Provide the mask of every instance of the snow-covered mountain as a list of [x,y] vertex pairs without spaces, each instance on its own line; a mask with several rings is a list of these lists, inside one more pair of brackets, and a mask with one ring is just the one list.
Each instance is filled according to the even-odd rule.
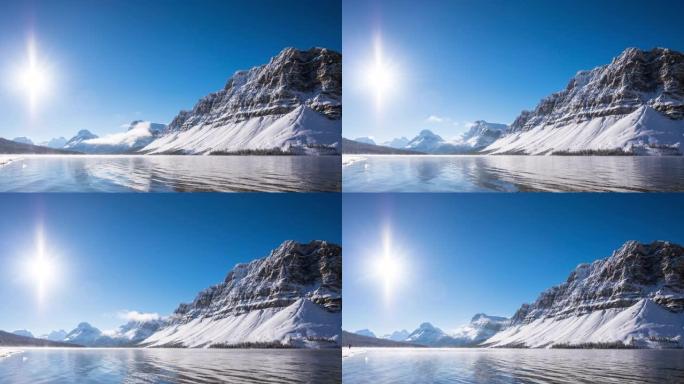
[[48,334],[42,335],[39,338],[48,340],[53,341],[58,341],[56,342],[62,341],[66,338],[67,334],[68,333],[64,330],[60,330],[56,331],[52,331]]
[[67,141],[67,142],[62,149],[72,150],[80,152],[79,147],[82,142],[89,140],[98,138],[99,137],[88,130],[80,130],[77,134]]
[[200,292],[192,303],[180,305],[169,319],[165,326],[143,341],[140,345],[151,346],[216,347],[236,345],[284,345],[296,347],[338,346],[341,329],[341,247],[322,241],[313,241],[305,245],[287,240],[265,257],[246,264],[238,264],[228,274],[223,282]]
[[126,129],[126,131],[99,137],[86,130],[81,131],[65,145],[65,148],[85,153],[96,154],[112,154],[133,153],[138,151],[143,148],[162,134],[166,126],[163,124],[154,123],[147,121],[136,120],[132,122]]
[[512,318],[510,326],[488,339],[484,344],[492,346],[520,346],[537,347],[594,345],[598,344],[649,347],[684,347],[684,248],[671,242],[658,241],[648,244],[629,241],[607,258],[580,265],[572,272],[566,281],[543,292],[534,303],[522,305]]
[[510,127],[506,135],[489,146],[485,150],[491,153],[523,153],[527,154],[624,152],[632,154],[663,154],[682,153],[681,143],[684,139],[684,54],[669,49],[657,48],[650,51],[628,48],[609,64],[587,71],[580,71],[570,81],[566,88],[543,99],[533,111],[523,111]]
[[12,332],[14,334],[20,336],[32,338],[34,337],[32,333],[29,331],[25,329],[21,329],[23,330],[16,330]]
[[18,143],[33,145],[34,145],[33,141],[27,137],[17,137],[11,140]]
[[502,136],[506,131],[508,127],[506,124],[489,123],[483,120],[478,120],[471,124],[470,125],[468,130],[455,140],[452,143],[463,152],[476,152],[486,147],[494,142]]
[[249,151],[301,153],[309,154],[336,151],[341,141],[342,87],[342,67],[341,54],[324,48],[313,48],[307,51],[286,48],[266,64],[249,70],[236,72],[228,81],[224,88],[203,98],[189,111],[181,111],[173,120],[161,136],[145,147],[143,151],[149,153],[181,153],[194,154],[225,153]]
[[39,145],[42,146],[55,149],[60,149],[64,148],[67,143],[67,142],[66,138],[62,137],[58,137],[50,140],[49,141],[40,143]]
[[376,338],[376,336],[373,332],[368,329],[361,329],[363,330],[358,330],[354,332],[355,334],[363,336]]
[[398,149],[402,149],[406,147],[410,141],[408,138],[404,137],[399,137],[401,138],[395,138],[389,141],[387,141],[380,144],[383,146],[385,146]]
[[86,322],[79,323],[77,327],[60,339],[59,338],[59,332],[53,332],[46,338],[49,340],[66,342],[91,347],[113,347],[132,346],[137,344],[155,332],[165,324],[163,319],[150,319],[148,320],[130,321],[113,331],[102,331]]
[[441,347],[454,346],[454,340],[446,333],[439,328],[436,327],[428,322],[423,323],[415,330],[403,341],[426,346],[437,347]]
[[354,140],[354,141],[366,144],[377,145],[373,139],[369,137],[358,137],[352,140]]
[[399,331],[395,331],[390,334],[386,335],[383,336],[384,339],[387,339],[395,341],[404,341],[409,337],[410,333],[406,330],[403,330]]
[[490,123],[483,120],[479,120],[471,124],[468,130],[453,140],[447,140],[427,129],[423,130],[414,138],[407,143],[404,148],[426,153],[437,154],[455,154],[474,153],[479,151],[491,144],[501,137],[505,132],[508,127],[504,124]]
[[411,140],[409,142],[404,148],[420,152],[429,153],[439,153],[443,151],[444,147],[449,144],[440,136],[427,129],[424,129],[415,137]]
[[63,341],[66,342],[86,346],[104,346],[109,344],[109,340],[104,339],[102,332],[98,329],[86,322],[82,322],[74,329],[67,334]]
[[463,346],[475,346],[488,339],[508,325],[509,319],[497,316],[491,316],[481,313],[474,315],[469,324],[464,325],[455,330],[450,336],[459,344]]

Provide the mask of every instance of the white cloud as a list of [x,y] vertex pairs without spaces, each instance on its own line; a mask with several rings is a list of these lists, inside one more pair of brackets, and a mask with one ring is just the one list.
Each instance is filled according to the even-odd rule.
[[438,116],[434,115],[430,115],[426,120],[427,123],[432,123],[436,124],[443,123],[445,120],[445,118]]
[[145,313],[134,311],[123,310],[118,313],[118,317],[123,320],[130,321],[140,321],[140,322],[156,320],[160,319],[162,317],[157,313]]

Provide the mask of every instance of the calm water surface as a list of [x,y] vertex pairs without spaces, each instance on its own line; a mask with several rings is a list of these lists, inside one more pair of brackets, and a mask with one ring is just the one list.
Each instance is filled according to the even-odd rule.
[[265,191],[331,192],[341,190],[341,156],[198,156],[86,155],[13,155],[0,157],[0,192],[7,192],[191,192],[210,191],[214,192]]
[[34,348],[0,359],[0,382],[21,384],[64,383],[277,383],[341,383],[341,355],[339,350],[273,350],[159,349],[128,349]]
[[494,191],[617,191],[621,192],[640,191],[659,191],[663,192],[684,191],[684,157],[572,156],[450,156],[408,155],[343,155],[343,191],[348,192],[471,192]]
[[362,383],[382,384],[387,383],[399,384],[430,383],[480,383],[484,384],[517,383],[684,383],[684,350],[567,350],[525,349],[395,349],[370,348],[365,351],[343,359],[343,384]]

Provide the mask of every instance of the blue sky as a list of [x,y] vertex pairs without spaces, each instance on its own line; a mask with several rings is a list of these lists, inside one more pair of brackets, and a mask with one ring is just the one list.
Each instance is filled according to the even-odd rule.
[[[340,244],[341,240],[340,196],[336,194],[195,194],[178,195],[154,194],[144,195],[122,194],[5,194],[0,201],[0,300],[3,304],[0,329],[9,331],[26,328],[37,335],[55,329],[72,330],[80,321],[87,321],[102,329],[113,329],[125,322],[119,314],[123,311],[150,312],[168,316],[181,302],[190,302],[200,290],[222,281],[235,264],[267,256],[269,251],[288,239],[306,242],[315,239],[323,239]],[[35,281],[27,277],[26,262],[36,254],[36,231],[42,225],[46,254],[54,256],[57,272],[42,302],[38,300]]]
[[[241,1],[217,0],[186,1],[178,0],[159,1],[105,0],[23,1],[4,1],[0,21],[0,137],[30,136],[35,142],[58,136],[72,137],[79,129],[88,129],[98,134],[120,131],[120,125],[139,119],[167,123],[182,109],[190,109],[202,96],[222,88],[234,71],[267,63],[270,58],[289,45],[305,50],[316,45],[341,50],[341,6],[338,0],[304,0],[285,2],[277,0]],[[27,42],[32,35],[35,41],[38,59],[51,74],[51,92],[39,102],[35,114],[28,114],[25,97],[13,85],[16,72],[27,60]]]
[[[460,0],[416,2],[408,0],[345,0],[343,4],[343,49],[345,57],[344,76],[344,133],[345,137],[373,136],[380,141],[399,136],[413,137],[422,129],[431,129],[445,138],[453,138],[465,129],[464,123],[479,120],[511,124],[521,110],[534,108],[541,98],[564,88],[577,71],[607,64],[627,47],[649,49],[658,46],[684,51],[684,25],[681,21],[684,5],[681,1],[650,1],[647,6],[643,1],[604,0],[600,1],[563,0],[555,1]],[[393,69],[395,81],[381,113],[377,113],[372,91],[363,77],[373,58],[373,35],[382,35],[383,55],[387,66]],[[427,123],[428,116],[437,116],[442,123]]]
[[[492,315],[511,316],[523,302],[533,302],[541,291],[564,281],[577,264],[607,257],[627,240],[650,242],[654,240],[668,240],[684,244],[684,233],[678,213],[684,211],[684,196],[677,194],[528,194],[345,194],[343,198],[343,245],[345,254],[343,261],[343,328],[352,331],[368,328],[380,335],[401,329],[414,330],[422,322],[429,321],[445,330],[451,330],[469,321],[474,314],[482,312]],[[380,256],[379,249],[384,228],[390,228],[393,253],[402,266],[401,282],[394,285],[390,295],[386,296],[381,277],[372,267]]]

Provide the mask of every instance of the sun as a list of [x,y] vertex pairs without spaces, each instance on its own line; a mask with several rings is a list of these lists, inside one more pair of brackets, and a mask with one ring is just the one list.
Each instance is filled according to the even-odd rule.
[[381,255],[375,260],[375,274],[381,283],[383,288],[385,298],[388,302],[392,298],[398,285],[400,284],[403,277],[404,270],[401,257],[399,255],[398,250],[395,249],[389,230],[385,230],[383,237],[383,247]]
[[14,77],[14,86],[17,91],[23,93],[27,96],[30,110],[34,112],[40,101],[48,95],[52,87],[52,77],[49,69],[47,65],[38,59],[36,46],[34,41],[30,40],[28,44],[28,57],[26,61],[21,67],[16,70]]
[[395,64],[385,56],[383,48],[383,43],[380,35],[376,35],[373,46],[373,57],[365,71],[365,84],[374,96],[376,109],[380,110],[387,101],[388,98],[397,91],[398,83],[398,73]]
[[39,302],[42,302],[58,276],[58,266],[55,257],[45,251],[44,240],[41,230],[38,234],[35,254],[31,255],[26,262],[26,275],[30,284],[34,285]]

